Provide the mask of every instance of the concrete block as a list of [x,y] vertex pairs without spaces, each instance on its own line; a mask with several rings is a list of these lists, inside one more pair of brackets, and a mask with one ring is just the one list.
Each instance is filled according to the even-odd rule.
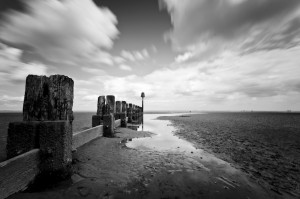
[[68,172],[70,165],[72,161],[72,126],[69,121],[49,121],[45,122],[41,122],[39,130],[40,135],[39,137],[39,141],[41,153],[41,165],[40,167],[42,172],[47,176],[49,173],[50,177],[52,174],[55,175],[55,172],[64,173]]
[[101,125],[103,116],[97,115],[93,115],[92,118],[92,127],[94,127],[100,125]]
[[7,152],[7,158],[9,159],[39,147],[38,136],[38,130],[40,122],[14,122],[9,124],[7,140],[7,144],[6,148]]
[[115,120],[114,125],[115,128],[117,128],[121,126],[121,120],[119,119],[117,120]]
[[113,114],[107,114],[109,115],[104,115],[103,118],[103,136],[106,137],[114,137],[114,125],[115,121],[114,116]]
[[103,135],[103,125],[99,125],[99,126],[82,131],[75,134],[73,134],[72,147],[73,150],[76,149],[81,146]]

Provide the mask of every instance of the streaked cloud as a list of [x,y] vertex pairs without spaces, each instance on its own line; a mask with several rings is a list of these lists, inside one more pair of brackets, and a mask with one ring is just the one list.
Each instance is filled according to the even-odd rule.
[[133,61],[132,62],[136,61],[143,60],[149,57],[149,53],[148,53],[147,49],[144,49],[140,51],[131,51],[133,52],[123,50],[122,52],[121,50],[121,56],[129,61]]
[[[136,103],[140,101],[140,92],[145,92],[147,97],[148,110],[158,109],[205,110],[242,110],[246,107],[250,109],[279,110],[283,110],[296,102],[300,95],[300,81],[298,77],[300,73],[299,62],[297,56],[300,52],[300,47],[285,50],[279,49],[264,53],[256,52],[242,56],[237,53],[226,51],[213,61],[185,64],[175,68],[169,67],[162,68],[142,77],[136,75],[132,75],[121,77],[117,77],[108,75],[99,77],[95,77],[91,79],[92,85],[102,85],[98,95],[112,93],[117,95],[119,99],[125,100],[129,99]],[[283,67],[282,62],[285,63]]]
[[125,62],[126,61],[125,58],[117,56],[115,57],[114,58],[114,62],[118,64],[121,64]]
[[122,64],[118,67],[122,70],[127,71],[132,71],[132,68],[130,66],[123,64]]
[[228,1],[220,0],[198,0],[200,1],[188,0],[183,1],[175,0],[161,0],[160,4],[162,8],[166,8],[169,12],[172,19],[173,29],[167,34],[166,38],[170,39],[174,48],[188,52],[193,52],[193,56],[189,58],[200,59],[207,58],[212,54],[216,54],[225,49],[234,50],[241,53],[249,53],[261,50],[269,50],[281,48],[285,49],[299,44],[300,32],[299,25],[300,13],[299,9],[300,3],[298,0],[291,0],[287,1],[277,0],[232,0]]
[[0,43],[1,44],[0,51],[0,84],[2,85],[14,83],[21,83],[25,82],[25,80],[28,74],[46,75],[48,72],[47,73],[47,68],[44,64],[38,63],[23,63],[20,59],[22,54],[22,50],[5,45]]
[[99,61],[111,65],[112,63],[106,54],[102,52],[106,49],[110,49],[113,45],[113,40],[117,37],[119,32],[116,27],[117,22],[117,18],[109,9],[102,7],[97,7],[92,0],[66,0],[62,1],[54,0],[48,1],[32,0],[28,1],[22,0],[28,6],[28,12],[10,11],[4,14],[6,19],[0,28],[0,36],[1,40],[25,50],[33,51],[48,60],[58,62],[82,62],[88,60],[91,62]]
[[98,75],[107,73],[103,70],[98,68],[84,67],[80,69],[82,69],[82,71],[93,74],[94,75]]

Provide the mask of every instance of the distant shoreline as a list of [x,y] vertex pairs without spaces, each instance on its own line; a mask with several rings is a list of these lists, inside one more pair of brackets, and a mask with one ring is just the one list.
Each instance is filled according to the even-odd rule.
[[[285,111],[243,111],[245,110],[241,111],[180,111],[174,110],[176,111],[144,111],[144,114],[163,114],[180,113],[300,113],[300,111],[287,110]],[[22,113],[22,111],[8,110],[0,110],[0,113]],[[91,113],[96,111],[90,111],[86,110],[88,111],[75,111],[73,112],[82,113]]]

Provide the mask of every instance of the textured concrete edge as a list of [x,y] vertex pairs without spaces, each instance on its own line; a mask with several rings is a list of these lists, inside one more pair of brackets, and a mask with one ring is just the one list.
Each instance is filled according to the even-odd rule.
[[116,128],[121,126],[121,119],[117,119],[119,120],[115,120],[115,126]]
[[40,162],[40,149],[34,149],[30,151],[0,163],[0,199],[3,199],[13,194],[26,189],[34,180],[39,173],[40,172],[39,168]]
[[[72,148],[73,150],[76,149],[81,146],[101,136],[102,136],[103,132],[103,125],[100,125],[95,127],[79,132],[78,132],[75,134],[73,134],[73,138],[72,139],[73,143],[72,144]],[[120,127],[121,123],[121,122],[120,118],[119,120],[115,120],[115,127]]]
[[94,127],[77,133],[73,135],[72,144],[72,148],[73,150],[95,139],[101,136],[102,136],[103,132],[103,125],[99,125],[99,126]]

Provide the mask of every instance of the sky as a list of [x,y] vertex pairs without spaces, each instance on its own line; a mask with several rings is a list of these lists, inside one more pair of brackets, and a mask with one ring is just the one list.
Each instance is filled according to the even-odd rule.
[[0,5],[0,110],[22,111],[25,89],[25,79],[28,74],[45,75],[62,74],[74,79],[74,111],[96,111],[98,95],[115,95],[117,99],[141,105],[141,92],[145,92],[145,110],[220,111],[239,111],[243,110],[272,111],[300,110],[300,0],[141,0],[1,0]]

